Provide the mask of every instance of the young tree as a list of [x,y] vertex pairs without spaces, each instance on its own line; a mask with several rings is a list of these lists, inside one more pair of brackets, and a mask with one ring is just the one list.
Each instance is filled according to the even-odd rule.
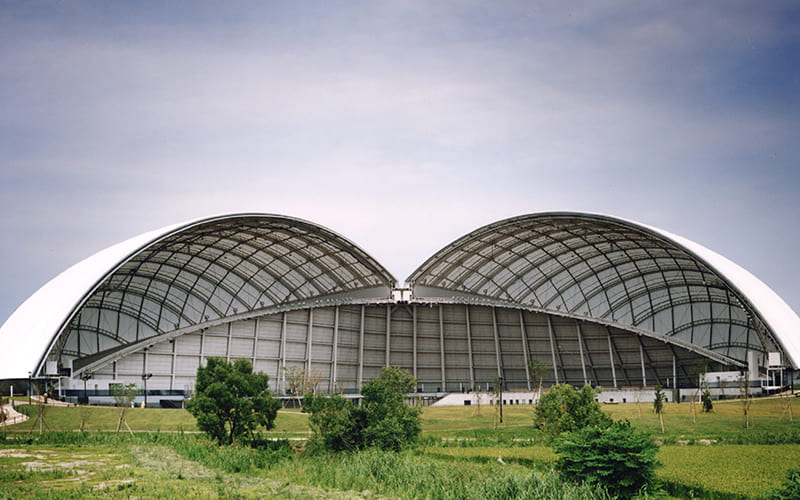
[[495,413],[493,419],[493,428],[496,429],[498,423],[503,423],[503,402],[502,398],[503,386],[503,379],[497,374],[493,379],[493,386],[491,392],[491,398],[495,405]]
[[[119,432],[123,424],[124,424],[132,435],[133,433],[126,421],[125,417],[126,411],[131,405],[139,391],[138,386],[134,383],[125,385],[121,384],[114,384],[111,389],[116,405],[120,407],[120,412],[116,431]],[[81,427],[83,429],[83,421]]]
[[707,413],[713,411],[713,403],[710,391],[708,388],[705,388],[702,393],[701,399],[703,412]]
[[663,417],[663,412],[665,397],[661,384],[657,384],[656,388],[654,402],[654,412],[658,415],[661,427],[662,435],[665,431]]
[[546,437],[551,439],[563,432],[575,431],[588,426],[606,428],[611,424],[611,420],[601,409],[599,404],[595,401],[596,391],[587,384],[578,392],[569,384],[560,384],[550,388],[540,399],[536,406],[534,418],[534,426],[540,429]]
[[254,373],[250,362],[244,359],[238,359],[231,363],[221,358],[209,357],[205,366],[199,366],[197,373],[195,394],[187,404],[187,409],[197,420],[199,428],[221,444],[230,444],[236,440],[249,439],[259,424],[267,429],[272,429],[280,402],[272,397],[268,389],[268,376],[260,372]]
[[541,396],[543,379],[549,368],[547,364],[542,363],[537,360],[532,359],[527,362],[530,377],[537,383],[537,390],[536,395],[533,399],[534,404]]

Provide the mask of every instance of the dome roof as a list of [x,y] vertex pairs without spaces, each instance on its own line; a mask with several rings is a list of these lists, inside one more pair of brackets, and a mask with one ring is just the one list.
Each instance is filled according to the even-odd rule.
[[744,362],[747,350],[767,351],[782,350],[791,358],[785,361],[797,366],[800,361],[800,320],[793,310],[765,284],[731,261],[694,242],[659,229],[614,217],[586,213],[552,212],[519,216],[484,226],[447,245],[430,258],[407,279],[415,299],[435,299],[514,306],[600,321],[631,329],[661,333]]
[[48,353],[54,349],[63,350],[69,335],[78,335],[78,353],[67,353],[76,356],[118,348],[142,338],[254,316],[266,312],[323,303],[349,303],[389,299],[396,279],[373,258],[347,239],[319,225],[291,217],[261,214],[233,214],[202,219],[146,233],[103,250],[68,269],[45,285],[20,306],[0,329],[0,341],[15,348],[13,354],[7,351],[0,363],[0,378],[26,377],[29,371],[40,373]]

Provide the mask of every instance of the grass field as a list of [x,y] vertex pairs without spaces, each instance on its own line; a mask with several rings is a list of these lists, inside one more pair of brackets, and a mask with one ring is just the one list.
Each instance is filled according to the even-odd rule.
[[[1,430],[8,438],[0,443],[0,498],[81,498],[87,496],[110,498],[173,498],[180,495],[189,498],[450,498],[449,492],[461,492],[463,498],[480,498],[500,491],[516,499],[524,489],[544,488],[551,497],[594,498],[592,492],[578,489],[564,490],[552,469],[556,454],[541,442],[531,425],[533,410],[528,406],[504,406],[504,423],[498,423],[493,407],[429,407],[423,413],[423,446],[402,454],[344,458],[338,463],[293,452],[275,463],[249,449],[223,449],[206,441],[196,430],[195,420],[185,410],[129,409],[125,417],[137,436],[96,431],[115,431],[120,409],[107,407],[47,407],[45,419],[51,430],[72,431],[79,429],[83,418],[86,432],[44,435],[42,440],[28,439],[32,421]],[[666,405],[664,432],[648,404],[605,405],[603,409],[616,419],[624,417],[662,443],[656,458],[663,464],[656,474],[677,497],[718,498],[756,498],[782,483],[787,469],[800,462],[800,419],[790,422],[780,399],[758,399],[752,404],[753,428],[742,429],[742,404],[734,401],[715,402],[715,413],[703,414],[698,405],[696,423],[692,423],[688,403]],[[279,412],[275,428],[264,435],[273,438],[308,437],[308,416],[294,409]],[[38,436],[38,424],[31,435]],[[703,439],[715,444],[705,446]]]

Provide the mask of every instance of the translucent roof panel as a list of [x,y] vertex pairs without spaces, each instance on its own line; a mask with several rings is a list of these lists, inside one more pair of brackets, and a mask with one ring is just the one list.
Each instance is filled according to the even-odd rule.
[[0,377],[27,376],[28,371],[38,372],[48,352],[59,359],[82,358],[100,351],[180,329],[255,315],[276,308],[306,307],[320,301],[342,303],[390,298],[395,280],[388,271],[364,251],[345,238],[321,226],[295,218],[260,214],[236,214],[210,218],[173,226],[137,237],[100,252],[64,272],[28,299],[0,329],[0,340],[13,337],[15,344],[23,348],[15,360],[0,363],[3,368]]
[[800,319],[772,290],[739,266],[700,245],[658,229],[603,215],[559,212],[527,215],[504,220],[481,228],[446,246],[417,269],[408,279],[415,299],[446,298],[450,295],[455,300],[510,305],[580,317],[675,337],[743,362],[746,349],[764,352],[782,350],[796,367],[800,357]]

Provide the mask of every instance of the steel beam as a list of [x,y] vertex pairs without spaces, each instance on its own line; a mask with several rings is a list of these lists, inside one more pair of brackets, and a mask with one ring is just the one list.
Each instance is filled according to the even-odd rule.
[[306,371],[306,376],[309,376],[311,372],[311,360],[313,341],[313,314],[314,308],[309,308],[308,317],[306,349],[305,357]]
[[469,362],[470,378],[471,390],[475,390],[475,376],[473,355],[472,346],[472,341],[469,308],[468,304],[464,306],[465,310],[466,326],[467,342]]
[[497,377],[503,377],[501,355],[498,329],[496,315],[496,307],[491,307],[492,315],[492,323],[493,327],[494,339],[496,353]]
[[357,389],[360,390],[363,382],[364,354],[365,316],[365,306],[361,304],[360,325],[359,350],[358,380],[357,378]]
[[329,387],[329,392],[335,392],[336,388],[338,353],[338,338],[339,316],[339,306],[337,305],[334,310],[334,325],[333,340],[331,366],[331,375]]
[[440,345],[441,374],[441,381],[442,385],[441,390],[446,391],[445,359],[444,342],[443,312],[443,305],[439,304],[439,323]]
[[556,356],[556,352],[554,332],[551,317],[547,314],[548,329],[551,347],[551,351],[555,380],[556,384],[559,384],[558,367]]
[[522,342],[523,352],[525,363],[525,369],[527,385],[528,390],[531,390],[531,385],[530,370],[528,364],[530,359],[528,342],[524,322],[524,315],[522,310],[520,308],[519,312],[520,326],[520,330]]
[[613,352],[610,329],[607,326],[606,329],[608,337],[609,356],[612,373],[613,384],[615,388],[619,387],[616,376],[615,364],[613,354]]
[[385,329],[386,335],[385,361],[384,366],[390,366],[391,346],[391,304],[386,304],[386,325]]
[[586,369],[583,350],[583,344],[579,321],[575,323],[576,329],[578,341],[578,345],[579,349],[584,385],[588,384],[586,373]]
[[413,374],[414,378],[418,376],[417,373],[417,306],[415,303],[412,307],[412,340],[413,350],[412,354]]

